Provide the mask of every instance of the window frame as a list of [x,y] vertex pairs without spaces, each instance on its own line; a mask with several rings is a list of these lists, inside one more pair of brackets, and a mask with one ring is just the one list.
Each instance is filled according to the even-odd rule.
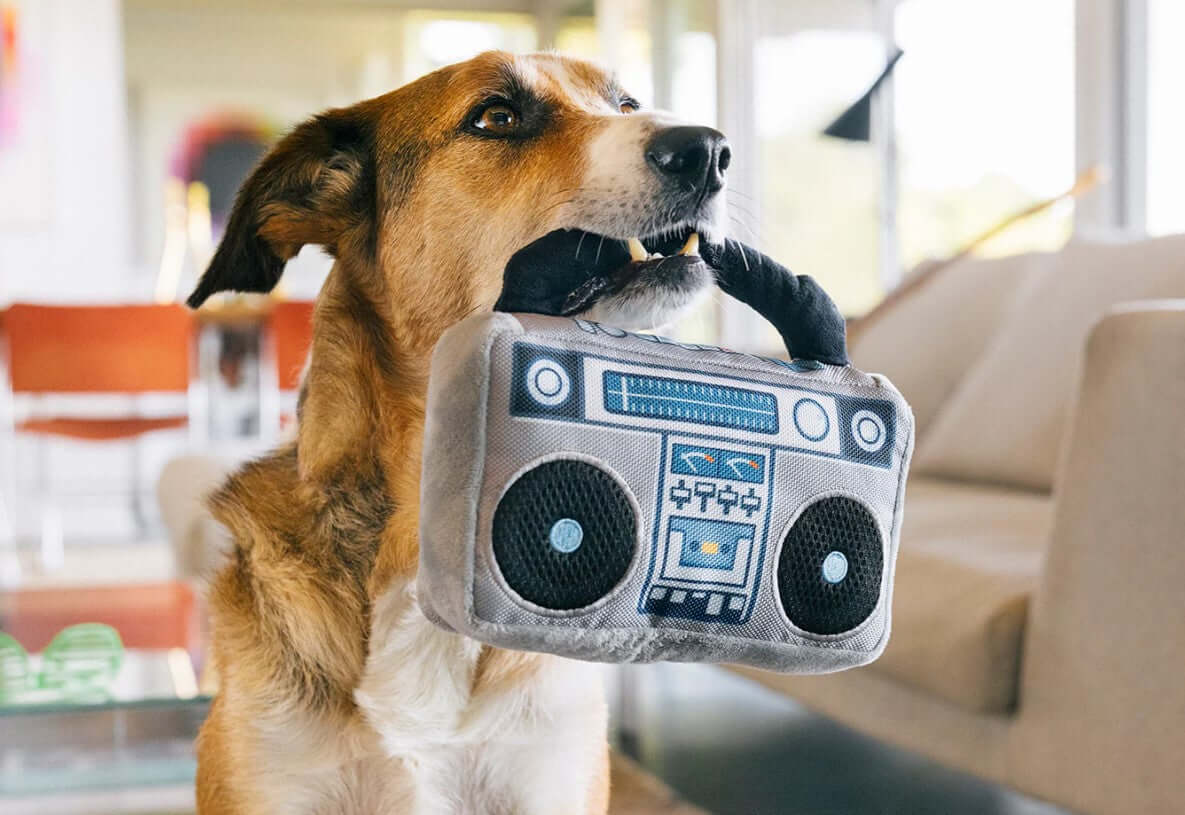
[[[1134,237],[1147,235],[1148,73],[1148,0],[1077,0],[1075,7],[1075,170],[1079,173],[1100,164],[1109,170],[1109,180],[1077,201],[1072,222],[1075,234],[1119,233]],[[757,154],[754,53],[762,7],[774,0],[717,0],[715,20],[718,124],[734,144],[733,183],[755,194],[760,185],[760,171],[754,158]],[[897,178],[897,148],[893,135],[893,76],[883,84],[874,111],[880,135],[875,137],[882,168],[880,267],[887,292],[900,284],[903,273],[898,260],[899,227],[896,216],[900,193]],[[747,306],[721,297],[718,318],[721,343],[741,349],[759,350],[760,326]],[[864,0],[888,49],[892,48],[894,12],[899,0]],[[674,61],[659,47],[653,61],[654,87],[660,98],[669,95]],[[661,33],[673,0],[648,0],[654,33]],[[555,20],[548,15],[554,4],[542,1],[536,7],[541,43],[546,44]],[[618,0],[596,0],[595,12],[611,11]],[[755,211],[738,217],[761,219],[760,202],[755,200],[747,206]],[[611,39],[611,24],[601,31],[602,38]]]

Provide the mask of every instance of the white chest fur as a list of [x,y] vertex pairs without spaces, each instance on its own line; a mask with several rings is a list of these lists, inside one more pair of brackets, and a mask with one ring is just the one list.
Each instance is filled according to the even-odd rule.
[[437,628],[425,618],[415,601],[415,582],[392,586],[376,603],[365,675],[355,693],[356,702],[379,738],[384,756],[400,761],[410,777],[415,815],[526,815],[586,812],[589,790],[604,750],[606,726],[602,671],[599,666],[541,655],[530,669],[491,683],[477,681],[483,647],[475,641]]

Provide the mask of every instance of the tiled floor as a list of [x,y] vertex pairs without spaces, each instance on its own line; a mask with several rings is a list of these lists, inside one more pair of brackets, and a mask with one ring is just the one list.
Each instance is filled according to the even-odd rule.
[[[809,712],[793,702],[734,674],[706,665],[659,665],[626,667],[635,674],[637,692],[633,696],[640,728],[634,752],[641,763],[666,781],[686,799],[718,815],[1069,815],[1066,811],[945,768],[920,756],[881,744]],[[620,720],[620,702],[614,717]]]

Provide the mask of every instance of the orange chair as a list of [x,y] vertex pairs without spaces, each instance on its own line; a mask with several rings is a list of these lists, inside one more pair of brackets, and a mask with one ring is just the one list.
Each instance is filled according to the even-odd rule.
[[276,303],[268,318],[267,329],[267,341],[268,353],[274,362],[273,370],[274,374],[273,391],[276,401],[273,410],[274,422],[272,426],[284,427],[295,421],[295,394],[300,388],[302,374],[311,344],[314,301],[282,301]]
[[[71,394],[141,394],[157,392],[189,393],[193,354],[193,323],[190,313],[180,305],[71,306],[14,304],[8,308],[0,322],[6,347],[10,390],[13,395],[44,396]],[[117,416],[38,414],[14,423],[17,432],[92,440],[134,439],[151,431],[187,427],[189,420],[189,400],[183,413],[163,416],[121,415]]]

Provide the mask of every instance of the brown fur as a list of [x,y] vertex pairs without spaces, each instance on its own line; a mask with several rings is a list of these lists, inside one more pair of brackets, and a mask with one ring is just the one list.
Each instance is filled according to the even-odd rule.
[[[267,290],[276,283],[286,261],[308,242],[325,245],[337,261],[317,301],[312,349],[296,442],[239,470],[213,498],[213,511],[234,535],[236,551],[212,586],[213,648],[222,688],[199,738],[198,805],[203,815],[261,811],[252,788],[262,762],[286,758],[260,755],[250,733],[259,722],[297,710],[307,731],[356,734],[353,748],[315,757],[319,766],[355,760],[373,746],[352,696],[365,666],[372,601],[395,579],[413,575],[416,567],[420,453],[429,353],[443,330],[466,315],[493,305],[503,268],[512,251],[560,225],[566,195],[581,182],[580,146],[599,124],[583,100],[570,100],[547,76],[560,57],[532,57],[543,92],[552,98],[552,122],[530,143],[496,142],[458,132],[469,108],[503,83],[512,57],[490,53],[463,65],[446,68],[385,96],[321,115],[297,128],[268,155],[240,193],[225,239],[191,303],[222,289]],[[476,672],[474,693],[518,680],[534,671],[539,657],[485,649]],[[610,81],[594,67],[564,61],[588,99],[603,98]],[[590,795],[590,813],[603,813],[607,805],[607,763]],[[307,760],[294,746],[292,761]]]

